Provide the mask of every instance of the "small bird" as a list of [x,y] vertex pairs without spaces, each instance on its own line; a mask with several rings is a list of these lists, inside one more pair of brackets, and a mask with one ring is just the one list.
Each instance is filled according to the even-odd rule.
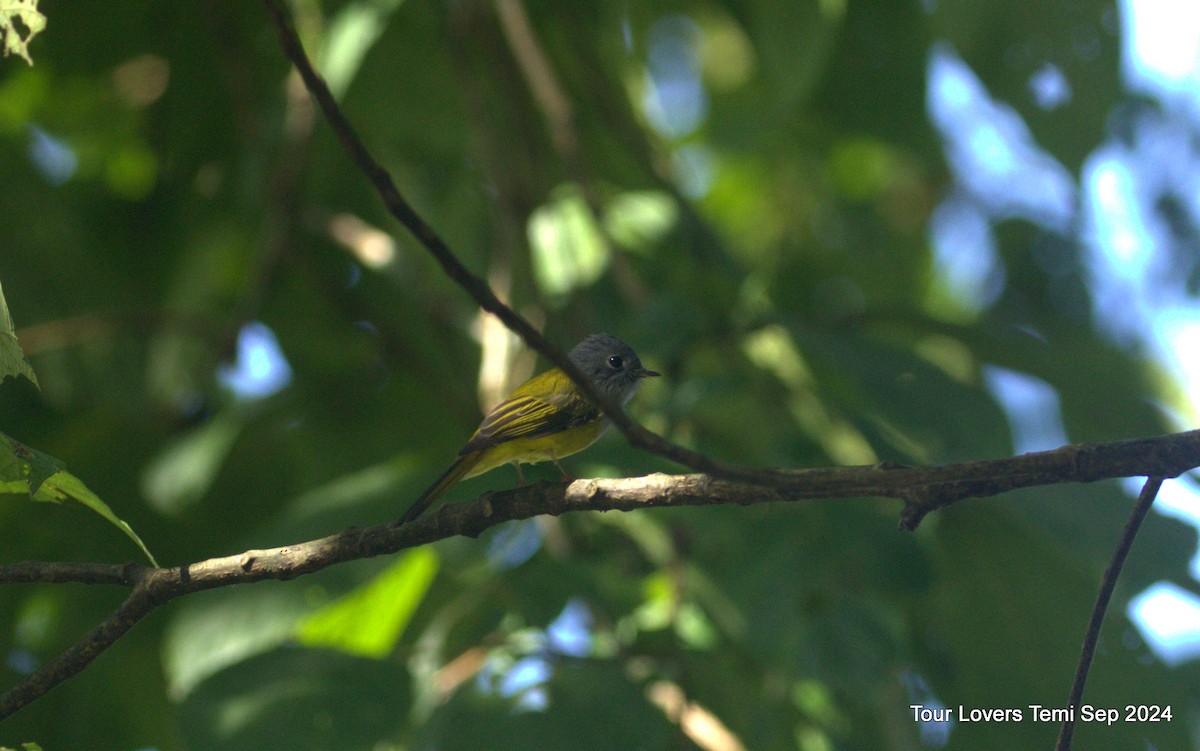
[[[559,368],[555,367],[526,381],[489,412],[446,472],[421,495],[399,522],[404,524],[417,518],[458,481],[479,475],[506,463],[514,464],[522,486],[525,481],[519,464],[553,460],[565,479],[570,479],[558,460],[587,448],[601,436],[608,423],[600,409],[591,403],[572,380]],[[632,397],[641,379],[662,375],[643,367],[638,356],[628,344],[613,335],[600,333],[586,338],[569,352],[570,359],[602,393],[623,405]]]

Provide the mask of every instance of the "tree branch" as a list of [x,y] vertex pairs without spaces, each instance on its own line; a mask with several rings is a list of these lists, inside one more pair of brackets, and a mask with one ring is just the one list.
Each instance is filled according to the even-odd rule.
[[[1120,574],[1141,524],[1152,506],[1164,479],[1158,476],[1149,476],[1130,514],[1101,583],[1081,648],[1081,652],[1069,697],[1066,706],[1072,709],[1080,705],[1084,689],[1108,605]],[[1055,751],[1071,751],[1074,724],[1073,711],[1062,724]]]
[[73,583],[130,585],[134,589],[117,611],[68,650],[0,697],[0,719],[7,717],[82,669],[157,606],[191,592],[265,580],[289,580],[342,562],[392,553],[454,536],[474,537],[503,522],[546,514],[558,515],[574,511],[634,510],[639,508],[761,503],[876,496],[903,499],[902,527],[913,529],[927,512],[967,498],[996,495],[1013,489],[1070,482],[1086,482],[1130,476],[1173,477],[1200,466],[1200,430],[1149,438],[1099,444],[1078,444],[1020,456],[931,467],[885,465],[819,469],[760,471],[755,482],[726,479],[703,474],[681,475],[654,474],[638,478],[577,480],[570,483],[543,483],[485,494],[472,501],[449,505],[406,525],[391,524],[357,529],[290,546],[245,552],[168,569],[146,568],[135,564],[117,565],[25,562],[0,566],[0,583]]
[[[116,566],[27,562],[0,566],[0,582],[67,582],[132,584],[133,590],[116,611],[64,652],[37,670],[0,697],[0,720],[6,718],[81,671],[94,659],[157,607],[180,596],[207,589],[268,579],[287,580],[345,561],[375,556],[426,543],[455,532],[442,534],[434,525],[423,522],[400,527],[385,525],[362,530],[350,529],[338,534],[296,545],[264,550],[250,550],[236,555],[211,559],[174,568],[146,568],[134,565]],[[463,524],[458,529],[467,530],[471,525]]]
[[135,586],[137,582],[147,571],[151,570],[137,564],[99,564],[89,563],[24,561],[17,563],[0,565],[0,583],[73,583]]
[[69,648],[34,672],[0,697],[0,720],[4,719],[43,695],[55,686],[80,672],[93,660],[133,627],[139,621],[163,602],[155,599],[146,583],[148,578],[140,582],[116,611]]

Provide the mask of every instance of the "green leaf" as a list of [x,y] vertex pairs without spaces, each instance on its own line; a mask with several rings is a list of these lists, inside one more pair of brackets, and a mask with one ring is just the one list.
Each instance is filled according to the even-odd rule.
[[127,523],[115,515],[109,506],[91,491],[80,479],[66,471],[59,471],[47,478],[33,495],[34,500],[59,502],[67,500],[74,500],[88,507],[125,533],[141,550],[153,566],[158,567],[158,563],[140,538]]
[[[32,61],[28,53],[28,44],[36,35],[45,29],[46,17],[37,10],[37,0],[0,0],[0,30],[3,34],[3,55],[17,54],[32,66]],[[17,20],[25,27],[24,35],[14,21]]]
[[402,0],[368,0],[348,4],[333,15],[328,27],[318,66],[334,96],[340,100],[361,67],[362,62],[377,40],[387,27],[389,19],[402,3]]
[[[2,286],[0,286],[0,382],[9,376],[23,375],[36,385],[37,380],[33,370],[25,359],[15,334],[15,327],[4,298]],[[0,9],[2,9],[5,0],[0,0]],[[0,10],[0,18],[3,18],[3,10]]]
[[427,548],[419,548],[408,552],[369,583],[308,617],[298,626],[297,633],[300,642],[309,646],[326,646],[364,657],[381,658],[389,653],[423,599],[438,569],[438,554]]
[[159,564],[140,538],[127,523],[115,515],[109,506],[86,486],[79,478],[66,471],[65,466],[60,460],[26,446],[4,434],[0,434],[0,491],[12,494],[26,494],[35,501],[57,503],[73,500],[91,509],[118,528],[136,544],[155,568]]
[[31,448],[0,432],[0,482],[4,482],[7,492],[22,494],[28,494],[36,500],[54,500],[47,498],[38,498],[37,495],[44,481],[56,473],[65,470],[65,465],[55,458]]

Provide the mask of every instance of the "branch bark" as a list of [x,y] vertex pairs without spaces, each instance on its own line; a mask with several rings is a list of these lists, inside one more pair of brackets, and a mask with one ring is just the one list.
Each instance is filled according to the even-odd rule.
[[69,649],[0,697],[0,719],[7,717],[80,671],[151,611],[173,599],[196,591],[266,580],[289,580],[342,562],[392,553],[454,536],[474,537],[503,522],[546,514],[667,507],[797,501],[879,496],[903,500],[901,526],[911,531],[928,512],[967,498],[992,496],[1019,488],[1137,476],[1170,478],[1200,466],[1200,430],[1110,443],[1069,445],[1053,450],[997,459],[930,467],[887,465],[815,469],[757,471],[754,481],[734,480],[703,474],[676,475],[654,474],[638,478],[576,480],[570,483],[543,483],[485,494],[472,501],[446,506],[409,524],[353,529],[308,542],[211,559],[173,568],[155,569],[132,564],[118,565],[25,562],[0,566],[0,583],[67,583],[104,584],[133,587],[128,599],[108,618]]

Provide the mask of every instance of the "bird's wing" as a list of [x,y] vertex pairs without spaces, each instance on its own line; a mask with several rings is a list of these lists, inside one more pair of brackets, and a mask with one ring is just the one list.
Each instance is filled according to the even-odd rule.
[[571,393],[563,394],[551,393],[547,396],[534,396],[517,391],[489,413],[459,454],[464,454],[518,438],[531,438],[553,434],[598,419],[601,415],[600,411],[581,398]]

